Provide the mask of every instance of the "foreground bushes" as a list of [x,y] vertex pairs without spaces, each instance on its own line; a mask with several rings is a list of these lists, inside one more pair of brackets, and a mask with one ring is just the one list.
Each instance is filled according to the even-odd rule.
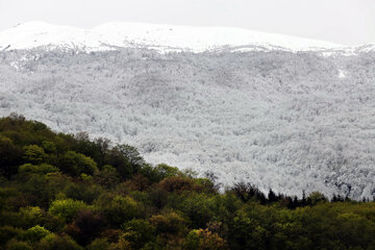
[[87,134],[70,135],[54,133],[41,123],[26,120],[22,117],[14,115],[0,120],[0,249],[207,249],[375,249],[375,202],[357,202],[337,196],[331,202],[323,195],[316,192],[299,199],[270,192],[266,195],[250,184],[239,183],[223,193],[218,193],[218,186],[210,180],[215,178],[209,173],[210,179],[194,177],[192,173],[186,173],[165,164],[155,166],[145,163],[135,148],[127,145],[113,145],[106,139],[89,140]]

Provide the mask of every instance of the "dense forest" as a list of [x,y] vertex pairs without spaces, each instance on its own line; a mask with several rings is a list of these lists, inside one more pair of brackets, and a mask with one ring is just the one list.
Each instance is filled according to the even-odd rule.
[[127,145],[115,145],[103,138],[91,140],[85,132],[74,135],[53,132],[43,123],[27,120],[22,116],[14,114],[0,120],[0,249],[87,249],[91,250],[108,249],[375,249],[375,203],[365,200],[360,202],[337,196],[330,199],[317,192],[305,194],[300,198],[277,194],[271,190],[266,195],[249,183],[239,183],[221,192],[213,174],[207,173],[205,178],[198,178],[193,171],[181,171],[177,168],[165,164],[153,165],[146,163],[134,147]]
[[358,200],[375,195],[375,149],[373,112],[375,105],[375,52],[354,54],[326,52],[331,57],[315,51],[294,53],[282,50],[258,51],[248,47],[243,47],[247,52],[233,52],[231,48],[201,53],[184,52],[178,53],[164,53],[140,47],[85,53],[74,50],[39,48],[28,50],[7,50],[0,53],[0,117],[7,116],[12,112],[24,114],[30,119],[46,123],[52,130],[67,133],[77,133],[85,130],[92,138],[105,137],[116,143],[126,143],[136,147],[146,161],[151,163],[164,162],[182,169],[190,168],[199,173],[213,170],[221,183],[228,185],[240,179],[253,184],[262,190],[272,189],[289,195],[301,195],[302,189],[309,193],[318,190],[327,195],[339,194]]

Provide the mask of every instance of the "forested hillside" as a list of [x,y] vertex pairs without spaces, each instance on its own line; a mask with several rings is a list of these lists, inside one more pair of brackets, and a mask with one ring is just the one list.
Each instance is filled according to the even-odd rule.
[[146,163],[135,148],[125,144],[115,144],[104,138],[91,140],[85,132],[75,135],[52,132],[44,123],[26,120],[22,116],[14,115],[0,119],[0,248],[12,250],[19,249],[87,249],[91,250],[114,249],[299,249],[375,249],[375,203],[367,201],[360,202],[352,201],[346,197],[335,196],[330,200],[319,192],[308,193],[301,199],[274,193],[271,189],[266,195],[250,184],[238,183],[231,188],[219,193],[214,173],[207,173],[205,178],[197,178],[192,171],[181,171],[165,164],[153,165]]
[[239,181],[250,181],[266,192],[269,188],[292,195],[301,195],[302,188],[308,191],[320,190],[327,195],[338,193],[359,200],[365,197],[372,198],[375,188],[373,183],[375,159],[374,123],[375,89],[375,52],[359,52],[355,54],[333,51],[311,51],[294,53],[282,50],[258,51],[253,47],[228,48],[200,53],[185,52],[175,53],[162,53],[148,48],[118,48],[114,51],[93,52],[87,53],[79,50],[38,48],[30,50],[12,50],[0,52],[0,115],[7,116],[12,112],[25,114],[27,118],[44,122],[56,131],[72,133],[86,131],[94,138],[100,136],[108,138],[117,143],[129,143],[137,147],[144,157],[151,162],[165,162],[183,169],[191,168],[202,174],[208,170],[216,173],[220,181],[229,186]]

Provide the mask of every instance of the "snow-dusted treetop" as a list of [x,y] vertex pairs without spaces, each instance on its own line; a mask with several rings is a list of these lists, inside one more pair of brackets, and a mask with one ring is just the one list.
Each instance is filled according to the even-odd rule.
[[306,39],[277,34],[271,34],[243,29],[238,28],[175,26],[138,23],[109,23],[98,26],[91,29],[82,29],[73,27],[53,25],[42,22],[28,22],[0,32],[0,50],[9,49],[28,49],[41,46],[64,47],[75,47],[89,51],[102,50],[107,50],[114,46],[127,47],[135,45],[177,49],[186,49],[198,52],[225,46],[235,47],[242,46],[253,46],[265,49],[281,49],[294,51],[298,51],[322,49],[336,49],[343,48],[343,46],[327,42]]

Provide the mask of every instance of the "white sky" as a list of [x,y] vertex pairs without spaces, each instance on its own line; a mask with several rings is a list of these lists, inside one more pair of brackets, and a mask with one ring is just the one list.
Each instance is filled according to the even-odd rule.
[[195,26],[228,26],[239,27],[268,32],[279,33],[323,40],[350,45],[368,43],[375,43],[375,0],[58,0],[0,0],[0,31],[26,21],[44,21],[56,24],[72,25],[85,28],[89,28],[102,23],[115,21],[194,25]]

